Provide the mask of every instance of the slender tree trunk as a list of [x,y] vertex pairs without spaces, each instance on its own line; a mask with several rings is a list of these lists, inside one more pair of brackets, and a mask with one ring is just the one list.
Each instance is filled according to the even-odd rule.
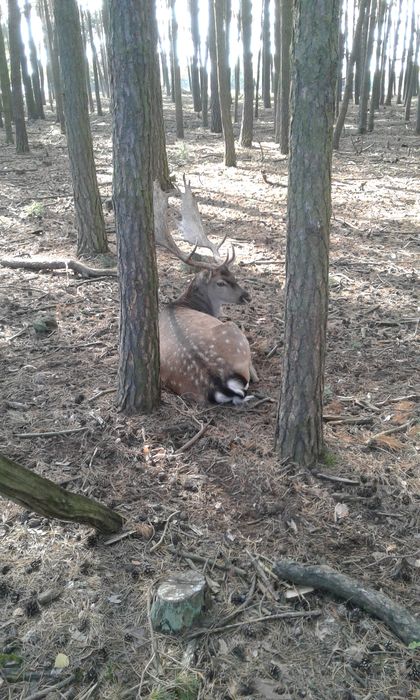
[[416,135],[420,135],[420,87],[418,87],[417,101],[416,122],[415,131]]
[[162,71],[162,75],[166,93],[166,96],[169,97],[171,96],[171,84],[170,80],[169,75],[168,63],[166,54],[159,38],[159,49]]
[[76,0],[54,0],[55,24],[57,31],[64,97],[64,106],[68,149],[73,188],[77,230],[77,255],[89,255],[107,252],[108,248],[105,230],[104,220],[95,167],[86,88],[86,78],[79,12]]
[[226,8],[223,0],[214,0],[214,10],[216,41],[217,55],[217,72],[221,114],[223,132],[225,147],[225,159],[224,161],[226,166],[236,166],[236,156],[233,129],[230,108],[230,92],[228,82],[228,77],[225,32],[223,24],[223,13]]
[[120,285],[120,346],[118,404],[120,409],[127,413],[143,412],[150,413],[158,407],[160,398],[159,339],[158,322],[158,280],[154,238],[153,204],[151,168],[153,101],[152,90],[156,80],[157,50],[154,5],[150,0],[123,0],[110,0],[110,43],[109,48],[113,113],[114,191]]
[[193,47],[193,53],[191,67],[191,83],[193,100],[194,112],[199,113],[202,109],[202,105],[200,89],[199,68],[199,54],[200,40],[198,16],[198,0],[189,0],[189,5],[191,20],[191,32]]
[[255,109],[254,114],[256,120],[259,116],[259,91],[260,79],[261,57],[261,48],[258,53],[257,62],[257,71],[255,83]]
[[90,112],[93,113],[94,111],[94,105],[91,86],[90,71],[89,61],[87,55],[87,40],[84,19],[84,13],[80,7],[80,18],[81,32],[83,48],[83,53],[85,73],[86,86],[89,106]]
[[414,42],[416,35],[416,24],[415,5],[413,1],[412,12],[411,29],[408,49],[407,56],[406,69],[403,83],[404,85],[403,94],[403,98],[404,104],[406,104],[407,96],[408,91],[411,84],[411,77],[413,68],[413,64]]
[[175,11],[175,0],[171,0],[171,26],[172,48],[173,65],[174,75],[175,108],[176,114],[176,135],[178,139],[184,139],[184,134],[183,113],[180,71],[178,52],[178,24]]
[[3,115],[3,106],[1,98],[1,93],[0,95],[0,129],[2,129],[4,128]]
[[235,87],[234,110],[234,123],[238,123],[239,119],[239,102],[240,80],[240,59],[238,55],[235,67]]
[[206,56],[204,64],[205,65],[201,65],[200,72],[200,81],[202,101],[202,126],[206,128],[209,126],[208,115],[208,74],[206,64],[207,66],[207,47],[206,49]]
[[420,40],[420,30],[417,34],[417,39],[415,56],[414,61],[412,65],[412,70],[410,76],[410,83],[408,87],[407,92],[405,104],[405,120],[407,123],[410,121],[411,111],[412,96],[415,95],[416,88],[419,89],[419,76],[418,59]]
[[371,0],[368,1],[364,18],[364,22],[362,30],[362,35],[360,43],[360,50],[356,58],[356,66],[354,84],[354,95],[355,105],[359,106],[360,102],[360,96],[362,88],[364,68],[366,55],[369,25],[369,13],[371,2]]
[[367,129],[368,105],[370,82],[370,68],[372,56],[374,36],[376,21],[376,16],[377,0],[372,0],[369,22],[369,27],[366,51],[361,89],[359,110],[358,127],[358,133],[362,134],[366,133]]
[[8,0],[9,40],[10,65],[12,94],[12,111],[15,127],[16,149],[16,154],[23,154],[29,152],[29,147],[25,121],[21,77],[20,54],[20,14],[17,0]]
[[55,101],[56,103],[56,118],[60,125],[61,133],[65,134],[65,123],[63,103],[63,91],[62,87],[58,53],[58,47],[57,32],[53,32],[49,10],[48,1],[44,0],[43,8],[45,21],[47,32],[47,36],[51,58],[51,64],[53,77]]
[[278,128],[277,123],[278,105],[279,99],[278,94],[280,75],[280,67],[281,63],[280,59],[281,43],[281,27],[280,4],[280,0],[274,0],[275,17],[274,22],[274,60],[273,58],[274,66],[273,91],[274,99],[273,97],[274,109],[274,130],[276,135],[275,139],[278,143]]
[[[335,110],[337,117],[339,112],[341,99],[342,99],[342,77],[344,60],[345,44],[345,38],[343,33],[339,31],[339,63],[337,73],[336,91],[335,102]],[[340,25],[341,27],[341,20]]]
[[0,24],[0,85],[2,97],[5,129],[6,144],[10,144],[14,143],[12,127],[12,98],[10,82],[5,50],[4,38],[2,29]]
[[397,95],[397,104],[401,104],[402,100],[402,93],[403,79],[405,67],[405,63],[407,51],[407,42],[408,28],[409,14],[407,11],[405,22],[403,43],[402,44],[403,48],[401,60],[401,65],[398,82]]
[[333,141],[333,148],[338,151],[341,133],[343,128],[352,91],[352,83],[353,69],[358,55],[360,55],[360,45],[365,17],[369,0],[360,0],[359,13],[353,39],[353,43],[352,50],[349,57],[347,68],[346,82],[340,110],[334,130]]
[[281,394],[276,435],[276,443],[280,459],[289,459],[303,466],[313,466],[323,452],[322,416],[328,299],[329,234],[331,210],[331,183],[332,131],[334,112],[334,95],[337,73],[339,0],[317,0],[317,11],[323,22],[315,22],[312,5],[301,0],[295,0],[295,20],[292,64],[291,129],[287,226],[286,285],[284,351]]
[[36,111],[38,118],[45,119],[42,97],[38,65],[38,60],[36,48],[33,38],[30,15],[31,11],[31,6],[29,2],[26,2],[24,8],[24,13],[27,25],[28,35],[29,56],[32,73],[32,85]]
[[271,60],[270,26],[270,0],[263,0],[263,19],[262,36],[263,40],[262,45],[262,95],[264,108],[271,108],[270,84],[271,70],[270,72]]
[[392,8],[393,0],[390,0],[387,13],[387,22],[386,27],[385,34],[382,46],[382,51],[380,67],[380,79],[379,102],[380,105],[384,105],[385,101],[385,76],[387,60],[389,49],[389,42],[390,32],[392,20]]
[[279,133],[280,153],[287,154],[289,150],[290,98],[290,50],[292,34],[293,18],[293,11],[292,0],[282,0],[281,7],[281,65],[280,88],[279,123],[280,129]]
[[92,61],[94,78],[95,94],[95,98],[98,116],[102,116],[103,114],[100,93],[99,81],[98,72],[98,60],[97,53],[93,37],[93,33],[91,15],[88,9],[86,15],[89,38],[91,48],[92,56]]
[[152,82],[151,87],[152,119],[152,141],[151,156],[152,180],[158,180],[163,191],[170,191],[173,187],[170,178],[166,147],[166,140],[162,100],[162,90],[160,78],[158,47],[158,29],[157,25],[155,0],[147,0],[148,6],[152,7],[152,16],[149,23],[152,32],[151,39],[154,50],[150,52],[149,59],[152,63],[150,74]]
[[371,92],[368,125],[368,130],[369,132],[373,131],[374,125],[374,116],[375,110],[379,109],[380,75],[381,77],[380,68],[380,63],[382,44],[382,36],[386,7],[386,0],[380,0],[379,5],[377,29],[376,54],[376,59],[375,68]]
[[213,4],[213,0],[209,0],[209,30],[208,41],[210,61],[210,88],[211,92],[210,103],[210,131],[213,133],[222,133],[222,124],[219,93],[217,70],[217,56],[216,41],[215,26]]
[[254,90],[253,71],[251,41],[252,31],[252,4],[251,0],[241,0],[241,18],[242,34],[243,52],[244,96],[240,137],[240,141],[241,145],[248,148],[252,148],[253,132],[253,96]]
[[19,11],[19,23],[18,27],[19,35],[19,46],[22,80],[24,88],[28,119],[36,120],[39,116],[36,105],[31,78],[28,69],[28,64],[21,32],[20,9]]
[[385,105],[390,106],[391,102],[396,79],[395,68],[397,52],[399,36],[399,31],[401,22],[401,18],[402,0],[399,0],[397,20],[395,28],[393,44],[393,52],[392,59],[389,71],[387,93],[385,101]]

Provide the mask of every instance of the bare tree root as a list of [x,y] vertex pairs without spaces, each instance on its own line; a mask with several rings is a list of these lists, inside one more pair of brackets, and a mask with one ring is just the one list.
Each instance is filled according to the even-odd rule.
[[50,271],[60,269],[70,270],[84,278],[94,278],[104,276],[111,276],[116,277],[118,273],[116,268],[93,268],[86,265],[77,260],[70,259],[62,260],[54,260],[38,258],[29,259],[23,258],[4,258],[0,260],[0,266],[15,269],[23,269],[35,271]]
[[291,560],[283,559],[274,563],[273,572],[280,578],[289,580],[296,584],[303,585],[308,585],[331,593],[338,597],[346,600],[370,613],[381,620],[406,644],[420,641],[420,621],[400,605],[381,592],[368,588],[364,584],[336,571],[330,567],[322,565],[305,566]]

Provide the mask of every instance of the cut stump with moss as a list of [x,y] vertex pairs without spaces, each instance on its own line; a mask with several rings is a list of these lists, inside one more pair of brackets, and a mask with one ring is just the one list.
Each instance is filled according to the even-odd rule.
[[150,615],[153,628],[165,632],[177,633],[190,628],[203,611],[205,604],[206,582],[204,576],[198,572],[192,571],[174,573],[160,583],[156,592]]

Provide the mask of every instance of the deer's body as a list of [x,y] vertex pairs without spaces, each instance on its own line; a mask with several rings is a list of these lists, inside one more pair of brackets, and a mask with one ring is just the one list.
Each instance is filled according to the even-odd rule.
[[186,291],[174,302],[165,306],[161,311],[159,324],[160,334],[161,376],[162,384],[176,393],[201,402],[210,401],[218,403],[241,403],[246,397],[251,371],[251,354],[247,339],[238,327],[232,322],[222,322],[217,317],[222,303],[243,303],[249,300],[249,295],[237,283],[234,277],[226,265],[216,270],[203,272],[196,276]]

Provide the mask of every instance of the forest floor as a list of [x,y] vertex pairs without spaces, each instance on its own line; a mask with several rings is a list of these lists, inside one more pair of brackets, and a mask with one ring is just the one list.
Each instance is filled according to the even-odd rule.
[[[236,275],[253,297],[249,305],[224,309],[223,318],[234,318],[248,336],[260,380],[254,389],[258,399],[240,408],[196,406],[163,391],[161,408],[152,416],[124,417],[115,408],[118,338],[118,292],[116,279],[81,280],[70,272],[40,273],[0,268],[0,452],[71,490],[98,499],[123,514],[132,535],[112,542],[77,525],[54,522],[2,500],[0,531],[0,667],[0,698],[149,698],[232,698],[344,700],[391,700],[420,697],[420,652],[406,647],[383,623],[354,606],[317,590],[290,597],[293,587],[271,575],[271,564],[283,556],[305,563],[327,564],[368,586],[381,590],[416,614],[420,608],[420,481],[418,436],[419,306],[415,272],[420,226],[420,142],[399,108],[380,109],[373,134],[357,137],[354,112],[333,161],[330,297],[324,412],[339,422],[325,421],[326,461],[312,472],[278,460],[273,445],[282,356],[283,298],[286,225],[287,161],[273,141],[273,115],[268,109],[256,124],[253,150],[238,149],[238,168],[224,168],[222,137],[208,133],[186,103],[186,138],[175,142],[173,106],[166,104],[170,169],[181,184],[184,171],[190,179],[207,231],[216,240],[226,234],[236,250]],[[65,140],[51,116],[29,127],[31,154],[17,157],[12,146],[0,148],[0,256],[75,257],[73,206]],[[170,572],[192,568],[206,572],[213,600],[206,622],[220,628],[227,622],[239,625],[192,640],[149,632],[147,608],[156,581]],[[111,196],[112,156],[110,116],[91,118],[102,199]],[[163,301],[174,298],[185,286],[190,275],[164,251],[158,250],[161,295]],[[321,610],[319,618],[275,619],[280,612]],[[105,213],[110,246],[115,253],[114,215]],[[25,439],[24,433],[58,431],[56,436]],[[39,320],[57,322],[51,333],[40,333]],[[206,432],[185,451],[179,451],[206,424]],[[255,558],[266,567],[268,581],[256,574]],[[65,669],[53,669],[58,653],[64,654]],[[41,604],[42,594],[52,589],[52,601]],[[176,219],[180,200],[169,199]],[[186,681],[200,690],[181,693]],[[368,441],[382,431],[397,428],[396,432]],[[63,428],[84,430],[60,436]]]

